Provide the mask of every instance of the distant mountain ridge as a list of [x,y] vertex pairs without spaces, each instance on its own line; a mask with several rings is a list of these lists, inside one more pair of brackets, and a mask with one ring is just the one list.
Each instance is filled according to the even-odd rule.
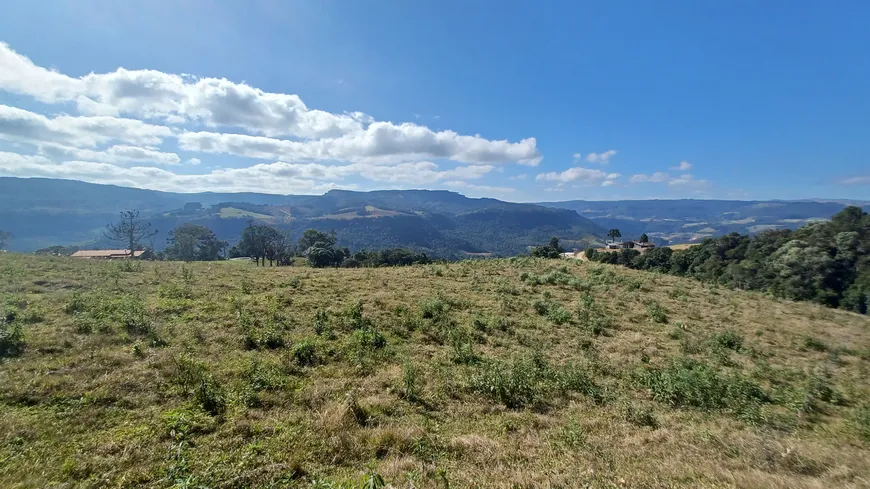
[[664,200],[586,201],[512,203],[490,198],[470,198],[446,190],[389,190],[365,192],[334,190],[322,195],[282,195],[251,193],[175,193],[55,179],[0,177],[0,229],[14,233],[9,249],[28,252],[53,245],[110,246],[101,236],[106,224],[115,220],[121,210],[138,209],[160,232],[152,244],[161,250],[169,230],[187,221],[211,227],[219,237],[235,243],[249,218],[270,223],[296,236],[306,229],[336,230],[339,244],[355,250],[404,247],[452,258],[473,255],[515,255],[558,235],[568,250],[602,242],[608,229],[617,227],[627,239],[646,233],[658,244],[686,243],[734,232],[752,235],[767,229],[797,228],[815,220],[826,220],[850,203],[870,211],[870,202],[812,199],[797,201]]
[[510,203],[488,198],[475,199],[444,190],[397,190],[362,192],[334,190],[318,196],[210,193],[183,194],[52,179],[0,178],[0,228],[15,234],[10,250],[27,251],[58,244],[67,245],[108,246],[100,235],[106,223],[114,221],[121,210],[136,209],[160,231],[152,243],[156,249],[163,248],[168,230],[187,221],[212,228],[219,238],[235,242],[250,218],[284,229],[295,238],[308,228],[336,231],[339,245],[356,250],[402,247],[429,252],[436,256],[459,257],[471,254],[513,255],[526,252],[528,247],[545,242],[554,234],[577,248],[596,241],[605,231],[572,210],[550,208],[533,204]]
[[665,244],[696,242],[705,238],[719,236],[733,232],[744,234],[755,234],[764,230],[781,229],[796,229],[816,220],[826,220],[849,205],[856,205],[870,211],[870,201],[839,200],[833,199],[811,199],[791,201],[777,200],[763,201],[705,200],[684,199],[679,200],[566,201],[560,202],[540,202],[542,206],[573,210],[605,228],[619,228],[624,236],[646,233],[657,242]]

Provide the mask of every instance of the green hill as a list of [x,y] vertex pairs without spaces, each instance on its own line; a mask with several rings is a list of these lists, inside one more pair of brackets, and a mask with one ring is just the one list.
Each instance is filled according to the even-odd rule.
[[870,318],[852,313],[711,286],[689,279],[572,260],[506,259],[396,268],[357,269],[257,268],[246,262],[107,262],[0,253],[2,311],[0,324],[0,487],[272,487],[317,488],[408,487],[709,487],[774,488],[863,487],[870,474]]

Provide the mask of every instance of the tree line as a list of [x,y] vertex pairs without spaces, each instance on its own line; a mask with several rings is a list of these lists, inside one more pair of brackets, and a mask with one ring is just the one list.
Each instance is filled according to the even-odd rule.
[[[165,250],[156,253],[149,247],[143,246],[142,242],[153,237],[158,232],[152,229],[150,223],[140,218],[138,211],[125,211],[118,222],[109,224],[104,234],[107,239],[123,243],[130,252],[142,250],[144,258],[184,261],[213,261],[231,258],[250,258],[259,266],[291,266],[297,257],[304,259],[313,267],[368,267],[395,266],[431,263],[427,254],[400,248],[372,251],[361,250],[353,253],[347,248],[338,248],[336,234],[332,231],[326,233],[312,229],[307,229],[295,243],[286,232],[271,226],[250,221],[243,231],[237,244],[230,247],[227,241],[218,239],[214,232],[208,227],[191,223],[182,224],[170,231]],[[60,246],[39,251],[52,254],[66,249]]]
[[813,223],[796,230],[770,230],[751,237],[734,233],[716,238],[710,238],[683,251],[676,251],[665,247],[652,249],[642,254],[632,249],[624,249],[617,252],[597,252],[591,249],[586,250],[587,257],[594,261],[623,265],[634,269],[649,270],[701,279],[740,289],[764,291],[781,298],[809,301],[866,314],[870,303],[870,216],[859,207],[851,206],[836,214],[829,222]]

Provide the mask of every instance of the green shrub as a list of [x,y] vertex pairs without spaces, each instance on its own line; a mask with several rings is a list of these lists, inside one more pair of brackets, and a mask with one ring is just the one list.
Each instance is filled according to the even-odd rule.
[[194,360],[187,356],[174,358],[175,367],[174,382],[186,393],[193,396],[194,400],[207,412],[212,415],[217,416],[224,414],[227,406],[227,399],[226,392],[217,380],[211,375],[205,363]]
[[16,315],[7,310],[0,317],[0,358],[16,356],[21,354],[25,347],[25,339],[22,325],[16,319]]
[[403,364],[402,375],[401,394],[404,399],[411,401],[419,399],[418,373],[413,364],[407,362]]
[[738,352],[742,347],[743,343],[743,337],[732,330],[727,330],[716,334],[713,338],[714,344],[722,348],[730,349]]
[[537,314],[543,316],[547,314],[549,310],[550,305],[548,302],[537,300],[533,304],[534,309]]
[[739,373],[726,374],[712,367],[689,358],[674,359],[669,365],[662,368],[650,368],[643,375],[643,382],[655,400],[677,407],[693,407],[705,410],[728,410],[739,414],[762,402],[769,402],[769,398],[758,384]]
[[243,378],[248,385],[250,389],[256,392],[282,389],[286,384],[286,376],[280,366],[271,363],[265,362],[254,356],[243,374]]
[[318,310],[315,315],[314,329],[316,334],[319,336],[323,336],[329,338],[333,338],[333,333],[329,318],[327,312],[323,310]]
[[647,310],[651,321],[655,323],[667,323],[668,319],[667,312],[661,305],[654,301],[650,301],[647,305]]
[[571,321],[572,317],[571,313],[561,306],[561,305],[555,304],[548,308],[547,315],[548,320],[549,320],[555,324],[560,325],[568,323]]
[[637,426],[646,427],[657,429],[659,424],[651,407],[645,406],[637,406],[632,403],[626,403],[623,408],[623,418],[628,422]]
[[420,316],[424,319],[428,319],[435,323],[442,322],[446,317],[448,309],[448,304],[441,297],[430,299],[426,299],[420,302],[419,305]]
[[259,349],[275,349],[284,347],[286,343],[283,332],[283,328],[272,319],[267,319],[268,322],[264,325],[249,312],[243,310],[238,313],[237,318],[238,324],[243,336],[243,344],[245,348],[250,350]]
[[309,340],[305,340],[293,346],[292,355],[297,364],[301,366],[311,366],[316,365],[319,361],[315,344]]
[[483,367],[472,376],[470,386],[473,391],[503,403],[508,408],[515,409],[534,404],[538,401],[541,393],[540,376],[532,363],[524,360],[517,360],[510,363],[493,361],[485,363]]
[[598,336],[606,333],[606,331],[612,327],[612,320],[595,304],[594,299],[590,294],[586,294],[582,299],[577,309],[578,324],[595,336]]
[[597,402],[602,402],[604,398],[603,392],[594,382],[586,370],[572,365],[562,368],[553,368],[538,351],[526,357],[516,358],[508,362],[491,360],[485,362],[470,375],[469,387],[472,391],[504,404],[507,408],[516,409],[528,406],[540,406],[546,404],[551,398],[573,392],[577,392],[588,396]]
[[814,337],[806,336],[803,341],[803,348],[806,350],[812,350],[820,352],[824,352],[828,349],[827,345],[822,341]]
[[452,358],[453,362],[461,364],[470,364],[476,362],[478,358],[474,351],[472,334],[468,331],[462,328],[452,328],[448,334],[451,347]]

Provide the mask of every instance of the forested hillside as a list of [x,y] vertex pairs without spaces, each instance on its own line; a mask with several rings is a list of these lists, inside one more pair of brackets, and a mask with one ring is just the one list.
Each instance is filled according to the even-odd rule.
[[11,232],[10,250],[32,251],[56,245],[77,245],[87,247],[112,247],[102,236],[106,224],[115,221],[120,211],[137,210],[158,232],[146,245],[160,251],[166,244],[170,230],[189,222],[212,229],[218,239],[234,244],[250,219],[276,227],[296,241],[306,229],[336,232],[339,245],[356,251],[366,249],[408,248],[444,258],[463,258],[470,253],[507,256],[528,252],[528,247],[557,235],[580,248],[603,234],[603,229],[571,210],[549,208],[532,204],[511,203],[487,198],[470,198],[454,192],[422,190],[355,192],[334,190],[318,196],[247,194],[180,194],[59,180],[0,178],[0,230]]
[[654,270],[711,281],[741,289],[762,290],[787,299],[812,301],[832,307],[838,307],[866,314],[870,300],[870,216],[857,207],[851,206],[836,214],[829,222],[811,224],[794,231],[786,230],[767,231],[754,236],[734,234],[707,240],[686,250],[675,252],[668,248],[658,248],[641,255],[633,250],[625,250],[618,253],[598,253],[592,256],[597,261],[622,264],[633,268]]

